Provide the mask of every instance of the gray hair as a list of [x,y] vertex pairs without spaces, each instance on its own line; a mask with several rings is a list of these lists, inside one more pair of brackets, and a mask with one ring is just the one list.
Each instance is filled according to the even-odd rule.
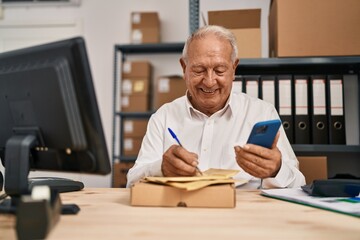
[[182,54],[182,58],[186,61],[187,61],[188,53],[187,53],[189,45],[193,40],[198,39],[204,38],[207,35],[212,34],[218,37],[223,39],[228,40],[231,45],[232,49],[231,59],[233,62],[236,60],[238,51],[236,39],[233,33],[227,29],[223,27],[214,25],[208,25],[200,28],[190,35],[185,43]]

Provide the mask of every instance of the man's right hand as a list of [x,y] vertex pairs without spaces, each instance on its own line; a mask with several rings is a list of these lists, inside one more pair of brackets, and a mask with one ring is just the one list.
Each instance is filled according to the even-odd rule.
[[194,176],[197,172],[196,167],[198,164],[198,155],[194,153],[188,151],[184,148],[178,145],[172,145],[163,155],[163,159],[161,168],[163,175],[167,177],[182,176]]

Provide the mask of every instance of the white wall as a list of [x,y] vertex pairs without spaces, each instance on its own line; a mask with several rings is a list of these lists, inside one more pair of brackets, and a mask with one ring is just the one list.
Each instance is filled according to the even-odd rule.
[[[0,25],[9,22],[23,22],[40,21],[44,22],[59,21],[63,19],[67,19],[71,21],[81,22],[81,29],[80,31],[85,38],[95,86],[96,90],[109,152],[111,154],[112,126],[113,80],[114,62],[114,44],[129,44],[130,34],[130,13],[133,11],[155,11],[159,12],[161,23],[161,34],[162,42],[184,42],[189,32],[188,1],[184,0],[110,0],[103,1],[97,0],[82,0],[81,5],[77,7],[33,7],[7,8],[3,9],[3,15],[0,21]],[[200,10],[205,13],[209,10],[216,10],[250,8],[262,8],[262,14],[263,56],[267,56],[267,17],[269,6],[269,0],[200,0]],[[111,184],[111,176],[101,177],[97,176],[81,175],[76,178],[83,181],[87,187],[109,187]],[[164,66],[162,64],[170,61],[162,59],[158,68],[160,74],[164,73],[169,74],[165,69],[171,69],[171,71],[180,71],[180,67],[177,60],[172,58],[171,62],[172,66]],[[67,177],[66,173],[59,176]]]

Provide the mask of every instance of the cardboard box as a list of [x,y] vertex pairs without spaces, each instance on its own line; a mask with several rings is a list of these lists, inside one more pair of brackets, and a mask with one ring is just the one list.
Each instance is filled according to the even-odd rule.
[[132,12],[131,15],[131,25],[132,29],[147,28],[149,28],[158,27],[160,22],[159,19],[158,13],[156,12]]
[[248,9],[246,10],[235,10],[213,11],[208,11],[208,17],[209,25],[218,25],[227,28],[233,32],[236,37],[237,41],[238,51],[238,57],[243,58],[261,58],[261,30],[260,26],[261,16],[261,9]]
[[131,42],[135,44],[152,43],[160,43],[160,29],[158,28],[144,28],[142,29],[133,29],[131,35]]
[[143,137],[125,137],[127,138],[123,138],[123,143],[122,147],[123,153],[122,155],[128,157],[132,157],[132,156],[136,157],[138,154],[142,143]]
[[360,30],[359,26],[360,20],[360,1],[356,0],[315,0],[294,0],[290,1],[286,0],[273,0],[270,7],[269,24],[269,48],[271,57],[294,57],[319,56],[360,55]]
[[313,180],[322,179],[326,179],[328,178],[327,169],[327,157],[325,156],[298,156],[297,158],[299,162],[299,168],[305,177],[306,181],[306,184],[309,184],[313,182]]
[[152,66],[150,62],[146,61],[125,61],[122,66],[122,79],[131,78],[146,78],[151,79],[152,70]]
[[150,79],[148,78],[127,78],[122,80],[121,90],[123,95],[148,95],[150,90]]
[[160,41],[160,24],[159,17],[157,12],[133,12],[131,15],[131,42],[134,43],[138,44],[143,43],[159,43]]
[[147,129],[148,119],[127,119],[123,121],[123,136],[126,137],[143,137],[145,134]]
[[133,168],[134,162],[120,162],[122,161],[114,163],[113,168],[113,187],[126,187],[127,181],[127,174],[130,168],[131,170],[132,166]]
[[155,85],[155,90],[153,96],[154,96],[153,103],[153,109],[157,109],[165,103],[170,102],[181,96],[185,95],[186,91],[186,85],[184,79],[180,76],[161,76],[157,78]]
[[236,206],[236,194],[234,184],[226,184],[212,185],[198,190],[188,191],[168,186],[157,184],[140,182],[135,184],[131,189],[131,205],[134,206],[173,207],[197,207],[220,208],[232,208]]
[[121,101],[120,103],[122,112],[140,112],[149,111],[150,107],[150,104],[149,95],[125,95],[121,97]]

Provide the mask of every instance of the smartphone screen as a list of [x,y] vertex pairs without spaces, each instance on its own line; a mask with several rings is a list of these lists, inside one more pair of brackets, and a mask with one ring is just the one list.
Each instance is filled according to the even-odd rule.
[[271,120],[259,122],[255,124],[251,132],[247,142],[253,144],[268,148],[271,148],[272,145],[276,135],[280,127],[281,123],[282,122],[278,119],[274,119],[276,120]]

